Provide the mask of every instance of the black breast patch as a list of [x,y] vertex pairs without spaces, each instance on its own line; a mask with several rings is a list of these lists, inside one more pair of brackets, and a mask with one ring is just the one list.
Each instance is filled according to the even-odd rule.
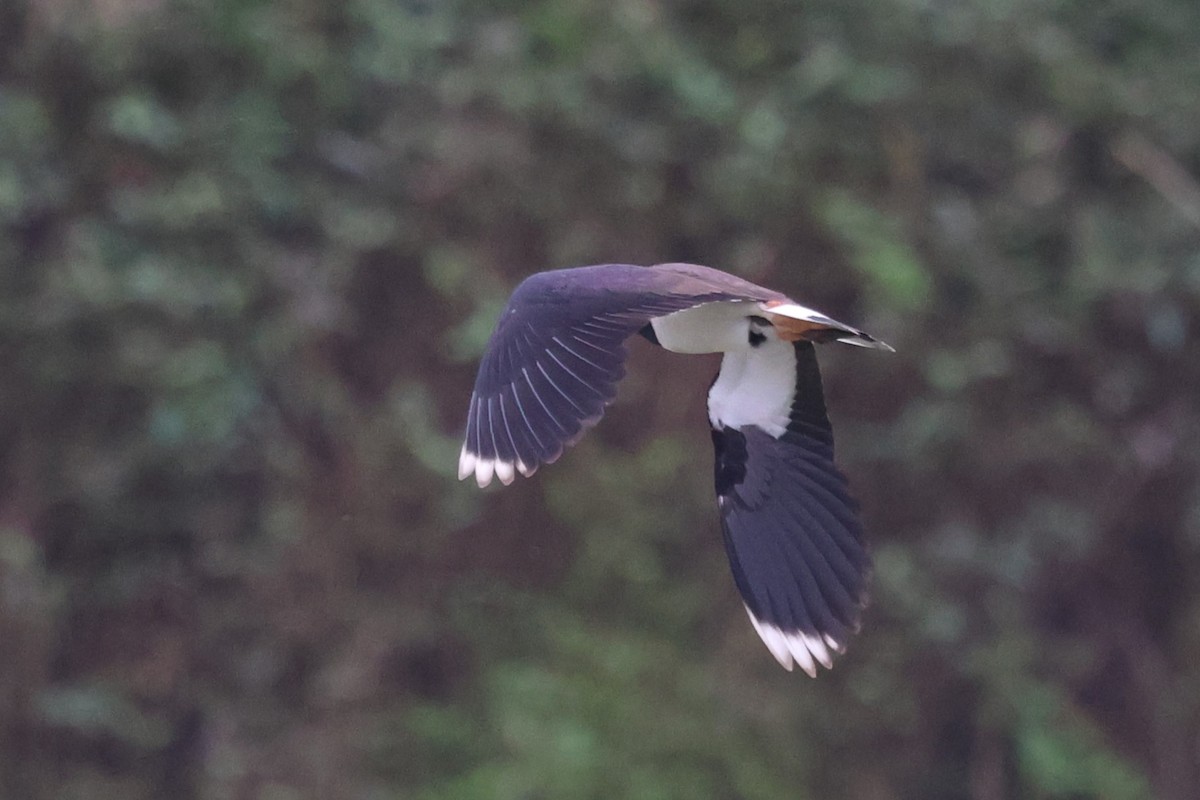
[[716,493],[721,503],[745,480],[747,455],[745,435],[739,430],[730,428],[712,429],[712,436],[715,452],[714,468]]

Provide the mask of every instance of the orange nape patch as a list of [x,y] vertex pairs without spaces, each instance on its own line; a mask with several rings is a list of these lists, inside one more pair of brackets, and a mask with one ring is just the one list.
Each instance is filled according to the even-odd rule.
[[830,331],[839,329],[805,320],[797,319],[767,312],[766,317],[773,325],[780,339],[788,342],[809,341],[824,338],[814,332],[821,331]]

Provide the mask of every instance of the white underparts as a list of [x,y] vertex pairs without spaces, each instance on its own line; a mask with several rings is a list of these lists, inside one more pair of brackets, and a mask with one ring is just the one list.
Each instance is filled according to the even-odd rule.
[[795,353],[792,344],[779,340],[769,328],[765,333],[766,338],[756,346],[751,346],[743,335],[743,342],[738,349],[727,352],[722,360],[719,375],[709,391],[708,404],[710,423],[716,428],[738,428],[753,424],[774,437],[780,437],[787,428],[796,385]]

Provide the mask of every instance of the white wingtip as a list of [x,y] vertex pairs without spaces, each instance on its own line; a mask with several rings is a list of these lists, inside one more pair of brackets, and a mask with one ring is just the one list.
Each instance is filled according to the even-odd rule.
[[495,475],[506,486],[512,484],[515,479],[515,471],[513,463],[500,460],[494,462]]
[[460,457],[458,467],[458,480],[463,480],[468,476],[474,473],[476,465],[476,456],[468,451],[465,443],[460,453]]
[[803,646],[810,652],[819,663],[827,669],[832,669],[833,663],[830,653],[822,637],[815,637],[800,635],[803,636],[802,640],[795,637],[789,637],[794,650],[798,646]]
[[487,487],[495,476],[505,485],[509,485],[514,482],[518,471],[527,477],[533,474],[537,470],[537,465],[530,466],[518,459],[514,463],[497,459],[485,459],[469,451],[465,444],[460,453],[458,468],[458,480],[463,480],[473,474],[479,487]]
[[481,488],[488,486],[492,479],[494,472],[494,461],[490,459],[478,458],[475,465],[475,474],[477,485]]
[[[761,624],[747,607],[747,612],[756,631],[771,653],[782,666],[789,672],[793,670],[795,661],[780,631],[773,627]],[[808,673],[816,677],[813,672]]]
[[759,621],[747,606],[747,612],[756,631],[774,657],[786,670],[791,671],[794,664],[798,664],[805,673],[814,678],[817,676],[817,663],[828,669],[832,669],[832,657],[829,650],[840,653],[843,649],[829,634],[810,635],[800,631],[786,632],[771,624]]

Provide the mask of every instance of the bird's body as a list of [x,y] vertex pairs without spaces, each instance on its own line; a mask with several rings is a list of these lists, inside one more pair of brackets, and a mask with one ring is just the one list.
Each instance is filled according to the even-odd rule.
[[841,652],[860,620],[870,564],[853,500],[833,460],[833,446],[813,343],[835,341],[890,350],[886,344],[775,292],[717,270],[688,263],[652,266],[600,265],[535,274],[518,286],[497,325],[481,364],[469,409],[466,436],[459,463],[460,479],[473,474],[481,487],[496,477],[506,484],[554,460],[601,417],[624,370],[625,340],[636,332],[668,350],[681,353],[723,353],[720,371],[709,391],[708,408],[716,455],[715,480],[725,542],[734,578],[756,630],[779,662],[789,670],[796,663],[813,676],[817,663],[831,667],[830,651]]

